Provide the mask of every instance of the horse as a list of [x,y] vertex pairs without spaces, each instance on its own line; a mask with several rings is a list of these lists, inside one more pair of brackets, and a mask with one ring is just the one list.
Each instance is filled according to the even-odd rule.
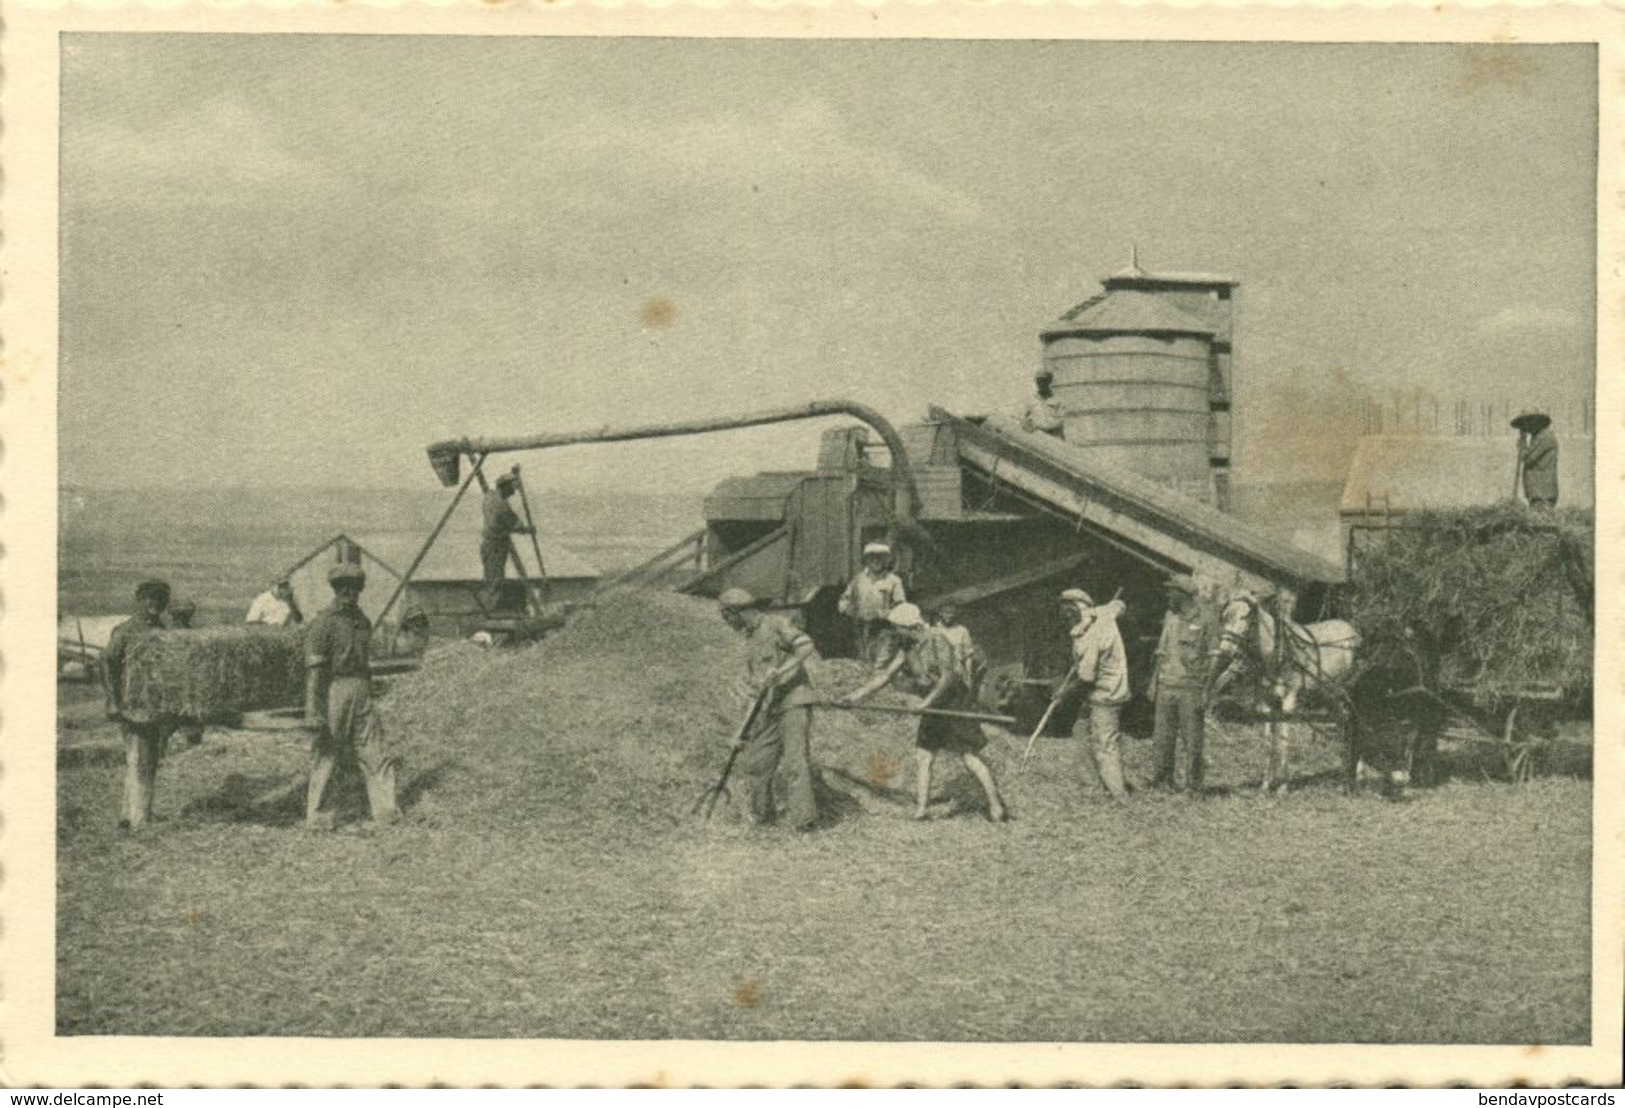
[[1244,591],[1233,594],[1223,609],[1217,664],[1209,695],[1215,695],[1249,667],[1257,675],[1259,697],[1268,714],[1265,726],[1271,754],[1263,784],[1264,791],[1285,791],[1288,779],[1289,737],[1282,717],[1294,714],[1302,698],[1327,702],[1337,715],[1343,740],[1343,765],[1346,789],[1352,789],[1357,780],[1360,761],[1355,739],[1349,689],[1362,636],[1348,621],[1330,620],[1303,625],[1284,618],[1285,636],[1279,636],[1277,619],[1256,595]]

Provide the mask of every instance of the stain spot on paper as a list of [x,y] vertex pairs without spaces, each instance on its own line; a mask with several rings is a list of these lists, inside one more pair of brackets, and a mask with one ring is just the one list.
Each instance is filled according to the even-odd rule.
[[763,987],[760,980],[753,978],[749,978],[739,982],[734,988],[732,994],[732,1000],[735,1006],[747,1009],[756,1007],[760,1002],[762,995]]
[[1457,86],[1463,95],[1472,96],[1499,89],[1523,93],[1529,92],[1538,67],[1532,55],[1526,51],[1508,45],[1486,44],[1474,44],[1463,48]]
[[864,775],[867,782],[877,788],[884,788],[889,785],[900,767],[897,760],[884,752],[872,752],[865,762]]
[[668,297],[657,296],[645,301],[639,312],[640,321],[645,328],[654,329],[662,329],[670,326],[676,317],[676,306]]

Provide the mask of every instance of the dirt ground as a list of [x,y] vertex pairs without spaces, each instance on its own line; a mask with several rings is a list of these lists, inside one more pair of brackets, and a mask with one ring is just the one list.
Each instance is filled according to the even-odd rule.
[[[1589,1040],[1590,779],[1563,771],[1521,788],[1489,780],[1462,755],[1445,785],[1395,799],[1340,795],[1331,779],[1337,752],[1312,735],[1301,742],[1297,788],[1275,800],[1256,793],[1266,753],[1251,729],[1226,724],[1210,737],[1212,795],[1200,801],[1143,793],[1125,810],[1104,801],[1069,738],[1043,738],[1023,773],[1016,739],[993,732],[987,754],[1017,818],[1000,826],[981,819],[977,789],[960,768],[940,767],[938,821],[904,819],[913,756],[910,723],[901,717],[819,714],[814,761],[897,798],[868,808],[828,792],[825,827],[809,835],[693,819],[690,807],[719,769],[732,720],[738,644],[706,603],[657,595],[596,612],[535,648],[503,653],[449,645],[383,696],[384,715],[404,762],[405,824],[375,831],[353,818],[329,835],[299,831],[306,752],[300,735],[210,730],[201,747],[173,755],[160,772],[158,827],[133,838],[115,830],[122,757],[93,697],[68,695],[59,722],[57,1026],[62,1034],[1120,1041],[1575,1043]],[[1146,776],[1149,743],[1126,742],[1131,780]],[[841,688],[851,671],[830,666],[824,684]],[[340,798],[359,813],[359,788]]]

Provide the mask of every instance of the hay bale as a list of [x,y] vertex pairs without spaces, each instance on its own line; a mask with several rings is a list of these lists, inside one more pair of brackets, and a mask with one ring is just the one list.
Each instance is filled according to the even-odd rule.
[[246,712],[293,706],[302,703],[305,672],[303,630],[253,625],[164,630],[147,633],[131,644],[124,667],[124,705],[135,713],[201,720],[226,720]]
[[1355,559],[1350,581],[1350,616],[1364,638],[1362,669],[1390,676],[1390,683],[1455,691],[1486,707],[1540,691],[1572,700],[1585,696],[1592,684],[1591,554],[1594,529],[1590,512],[1539,513],[1508,503],[1490,508],[1416,513]]

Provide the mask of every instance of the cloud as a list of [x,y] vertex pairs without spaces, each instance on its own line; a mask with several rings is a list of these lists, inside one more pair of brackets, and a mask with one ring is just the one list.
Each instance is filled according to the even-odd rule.
[[1492,314],[1479,320],[1476,326],[1480,333],[1495,335],[1536,332],[1578,331],[1582,325],[1582,319],[1575,310],[1551,308],[1525,304],[1507,306]]
[[573,125],[543,140],[538,156],[555,165],[575,166],[599,180],[623,180],[640,191],[695,190],[760,191],[776,197],[848,204],[857,196],[862,206],[911,213],[963,227],[984,218],[983,206],[972,196],[934,180],[912,167],[896,151],[857,140],[826,101],[808,97],[757,117],[734,111],[655,125],[599,120]]
[[236,95],[227,94],[211,98],[169,115],[155,118],[148,127],[101,120],[68,130],[63,137],[64,195],[69,199],[140,204],[233,202],[248,194],[257,198],[310,184],[317,176],[310,160],[299,156],[278,138],[273,127]]

